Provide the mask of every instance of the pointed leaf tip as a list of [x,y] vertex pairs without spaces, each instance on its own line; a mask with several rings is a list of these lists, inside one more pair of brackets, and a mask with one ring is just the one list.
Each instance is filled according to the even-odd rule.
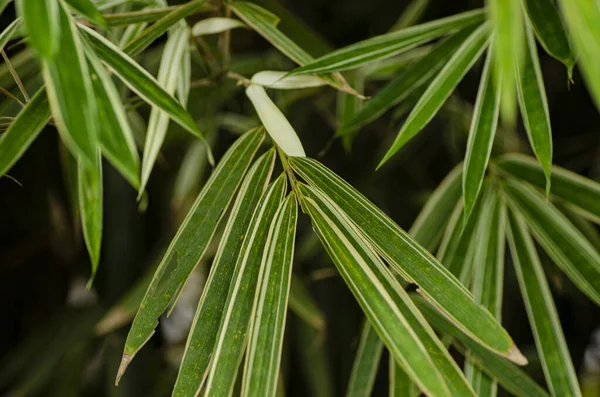
[[506,358],[510,360],[512,362],[520,366],[524,366],[528,364],[528,360],[527,359],[521,352],[516,345],[517,344],[513,344],[509,352],[507,353]]
[[129,365],[133,357],[134,356],[124,353],[121,360],[118,370],[115,383],[115,386],[118,386],[121,379]]

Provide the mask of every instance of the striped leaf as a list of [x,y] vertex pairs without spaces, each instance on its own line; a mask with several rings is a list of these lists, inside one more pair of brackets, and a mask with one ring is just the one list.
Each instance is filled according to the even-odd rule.
[[378,371],[384,346],[376,330],[369,321],[366,321],[361,332],[360,339],[354,360],[347,391],[346,392],[346,397],[371,397],[376,376]]
[[426,126],[437,113],[443,104],[480,56],[487,46],[489,39],[489,28],[487,24],[483,24],[474,31],[460,46],[430,84],[409,115],[393,143],[378,166],[380,167],[411,139]]
[[441,311],[478,342],[492,350],[520,364],[527,362],[512,341],[509,335],[485,308],[475,303],[471,294],[447,269],[372,203],[334,173],[316,161],[308,158],[291,158],[290,163],[294,171],[310,184],[331,197],[357,226],[382,257],[407,281],[417,284],[420,292],[436,305]]
[[42,130],[49,120],[51,112],[45,90],[42,86],[11,123],[10,127],[4,132],[0,138],[0,176],[6,174],[14,164],[23,154]]
[[420,395],[419,391],[412,382],[404,370],[395,361],[392,356],[390,356],[388,366],[389,388],[388,397],[416,397]]
[[73,19],[61,5],[59,9],[60,21],[62,28],[59,44],[59,49],[54,58],[46,60],[43,65],[44,76],[49,101],[57,127],[63,141],[74,155],[91,166],[95,165],[98,129],[97,106],[87,62],[86,62],[81,41]]
[[191,29],[191,34],[194,36],[200,36],[207,35],[216,34],[231,30],[237,28],[245,28],[247,27],[244,23],[239,20],[231,18],[219,17],[213,17],[204,19],[195,23]]
[[194,318],[188,338],[185,351],[172,396],[182,396],[196,395],[200,389],[205,378],[221,321],[221,315],[224,311],[230,284],[242,245],[255,209],[268,184],[274,166],[275,150],[270,150],[259,158],[248,172],[241,186],[223,235]]
[[238,367],[242,359],[247,340],[260,269],[265,267],[268,256],[267,241],[275,215],[283,200],[287,186],[287,180],[285,174],[281,174],[265,193],[255,211],[249,228],[240,251],[231,282],[219,329],[213,354],[213,359],[206,383],[205,395],[231,395],[236,381]]
[[303,321],[318,330],[324,330],[326,324],[324,315],[319,308],[313,297],[303,282],[297,276],[293,275],[292,276],[289,298],[289,308]]
[[248,346],[242,384],[242,396],[276,396],[281,357],[292,271],[298,210],[297,198],[292,192],[281,205],[270,228],[262,263],[260,270],[251,323]]
[[528,315],[533,334],[548,386],[553,396],[581,396],[576,373],[574,369],[551,292],[541,264],[532,238],[529,233],[526,223],[523,217],[511,211],[509,215],[509,224],[508,239],[518,281]]
[[61,30],[69,30],[69,24],[62,26],[63,18],[60,14],[60,7],[59,0],[20,0],[16,2],[18,14],[23,18],[28,37],[28,42],[44,59],[51,59],[56,55],[61,45]]
[[107,14],[103,15],[109,27],[138,24],[148,22],[154,22],[167,15],[177,7],[170,6],[168,7],[149,7],[134,11],[123,12]]
[[550,194],[551,182],[552,152],[552,137],[549,112],[542,74],[537,53],[535,40],[530,29],[526,28],[526,48],[524,56],[524,62],[522,70],[516,73],[518,97],[523,120],[531,146],[543,169],[546,176],[546,194]]
[[107,25],[102,13],[91,0],[65,0],[68,4],[80,14],[98,25],[103,26]]
[[253,158],[264,138],[264,132],[258,129],[245,134],[234,143],[225,154],[211,175],[168,248],[150,284],[128,335],[119,372],[117,376],[117,383],[132,359],[153,334],[159,318],[170,304],[174,305],[188,277],[206,250],[222,217]]
[[573,224],[551,204],[546,202],[542,194],[534,188],[522,182],[515,180],[507,180],[504,185],[512,209],[525,217],[537,240],[544,249],[580,290],[596,303],[600,305],[600,254]]
[[374,37],[337,50],[304,65],[292,71],[290,74],[326,73],[353,69],[366,63],[386,58],[400,53],[470,25],[481,23],[484,15],[482,10],[474,10],[407,28],[402,30]]
[[286,76],[287,72],[277,71],[262,71],[253,75],[251,80],[253,84],[261,85],[266,88],[281,89],[295,89],[315,87],[321,86],[327,84],[326,81],[316,76]]

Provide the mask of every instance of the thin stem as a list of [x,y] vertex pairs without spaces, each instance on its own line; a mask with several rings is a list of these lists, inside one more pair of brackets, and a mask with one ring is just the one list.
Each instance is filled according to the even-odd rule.
[[26,102],[29,102],[30,98],[22,82],[12,64],[3,49],[0,49],[0,53],[2,56],[8,67],[11,74],[22,94],[25,99]]
[[1,92],[7,96],[9,98],[16,102],[22,107],[26,106],[25,105],[25,104],[9,91],[2,87],[0,87],[0,92]]
[[238,73],[229,71],[225,74],[226,77],[230,79],[235,80],[241,85],[248,86],[251,84],[251,80],[245,77]]
[[[223,70],[228,70],[229,68],[231,55],[230,51],[231,39],[231,30],[229,29],[224,32],[222,36],[221,46],[222,54],[222,64]],[[231,16],[231,9],[225,5],[225,17],[230,18]]]
[[287,156],[279,146],[276,146],[281,162],[282,166],[284,170],[288,176],[292,189],[296,194],[298,201],[300,196],[299,191],[297,187],[297,180],[289,164]]

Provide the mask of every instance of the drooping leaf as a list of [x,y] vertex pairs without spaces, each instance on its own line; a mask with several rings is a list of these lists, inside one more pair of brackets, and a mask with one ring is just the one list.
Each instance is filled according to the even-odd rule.
[[97,106],[87,62],[84,55],[83,48],[74,20],[62,6],[58,10],[60,16],[61,32],[58,49],[54,58],[46,60],[43,65],[44,74],[50,106],[53,112],[53,116],[57,121],[56,125],[63,141],[74,155],[91,166],[95,165],[98,137],[98,127]]
[[554,304],[553,298],[533,241],[523,217],[511,211],[509,215],[509,221],[508,238],[516,274],[527,312],[540,359],[543,367],[547,383],[553,396],[581,396],[577,378],[563,333],[557,310]]
[[284,329],[285,327],[293,261],[298,207],[295,194],[291,193],[281,205],[270,228],[260,271],[249,333],[249,339],[242,383],[242,396],[275,396],[280,368]]
[[96,149],[97,154],[94,165],[91,166],[80,160],[78,163],[78,186],[79,204],[83,234],[85,242],[91,261],[91,275],[88,284],[88,289],[93,281],[99,264],[102,237],[103,205],[103,195],[102,166],[100,150]]
[[265,267],[268,256],[267,241],[275,215],[283,200],[287,184],[286,174],[281,174],[265,193],[256,209],[239,254],[223,313],[213,353],[213,358],[206,383],[205,395],[231,395],[236,380],[237,370],[243,356],[247,340],[251,317],[253,309],[260,269]]
[[301,319],[306,323],[318,330],[323,330],[325,327],[325,320],[324,315],[319,308],[317,304],[305,285],[297,276],[292,275],[291,285],[289,299],[289,308]]
[[91,0],[65,0],[70,6],[82,15],[91,21],[101,26],[105,26],[107,25],[102,13]]
[[291,158],[289,162],[295,172],[310,184],[323,192],[334,200],[360,230],[383,258],[407,281],[417,284],[420,292],[436,305],[441,311],[478,342],[492,350],[518,363],[524,364],[526,361],[512,341],[509,335],[487,310],[474,302],[471,294],[447,269],[372,203],[341,178],[315,160],[304,158]]
[[530,28],[526,28],[526,48],[524,54],[523,66],[521,70],[516,73],[518,97],[523,120],[531,146],[543,169],[546,176],[546,194],[550,194],[551,182],[552,154],[552,136],[549,111],[541,70],[537,53],[535,40]]
[[479,58],[489,42],[489,24],[483,24],[474,31],[460,46],[430,84],[406,120],[392,145],[381,161],[378,167],[382,165],[428,124],[465,75]]
[[264,86],[265,88],[282,89],[296,89],[322,86],[328,83],[326,81],[316,76],[286,76],[287,72],[275,71],[262,71],[253,75],[251,80],[253,84]]
[[571,49],[563,24],[562,20],[558,12],[557,8],[552,0],[523,0],[523,4],[538,39],[546,52],[564,64],[568,70],[569,78],[572,74],[572,71],[575,64],[575,57]]
[[268,96],[263,87],[256,85],[250,85],[246,90],[246,94],[252,103],[262,123],[272,139],[288,156],[294,156],[305,157],[305,153],[302,145],[295,131],[287,119],[279,109]]
[[18,12],[24,21],[24,25],[28,35],[30,45],[45,59],[52,59],[57,53],[61,44],[61,29],[69,30],[69,26],[61,26],[63,18],[60,15],[60,7],[59,0],[20,0],[16,2]]
[[186,351],[183,358],[173,392],[173,396],[188,396],[197,393],[205,379],[225,306],[231,281],[241,248],[248,231],[253,214],[268,183],[273,169],[275,157],[275,150],[270,150],[259,158],[248,172],[241,186],[223,235],[193,321],[186,345]]
[[360,339],[356,353],[346,393],[346,397],[368,397],[372,395],[376,376],[378,371],[384,346],[378,334],[369,321],[366,321],[361,332]]
[[480,23],[483,19],[483,10],[474,10],[407,28],[399,31],[385,34],[362,41],[332,52],[311,62],[305,62],[306,64],[292,71],[291,74],[325,73],[347,70],[358,67],[363,64],[395,55],[454,31],[470,25]]
[[36,138],[48,121],[51,113],[44,86],[42,87],[25,106],[11,123],[10,127],[4,132],[0,138],[0,176],[6,174],[14,164],[22,155]]
[[246,28],[247,26],[241,21],[236,19],[223,17],[213,17],[204,19],[195,23],[191,29],[191,34],[194,36],[200,36],[220,33],[231,30],[237,28]]
[[545,201],[543,195],[534,188],[522,182],[515,180],[507,180],[503,185],[509,199],[508,202],[513,210],[523,215],[539,243],[554,261],[583,293],[600,306],[600,254],[584,236],[553,205]]
[[480,192],[491,152],[497,127],[500,104],[499,82],[494,80],[494,76],[492,72],[493,53],[490,49],[484,66],[474,109],[465,156],[463,176],[463,195],[465,216],[464,220],[468,220]]
[[264,138],[264,133],[260,128],[245,134],[232,145],[223,157],[202,190],[164,255],[144,298],[128,335],[119,372],[117,376],[117,383],[134,356],[153,334],[159,318],[170,304],[174,304],[189,275],[202,257],[210,242],[222,217],[253,158]]

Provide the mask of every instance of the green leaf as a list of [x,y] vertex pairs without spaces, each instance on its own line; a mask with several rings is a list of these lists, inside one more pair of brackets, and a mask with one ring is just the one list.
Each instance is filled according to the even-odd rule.
[[383,352],[383,344],[375,329],[368,320],[366,321],[362,330],[358,347],[355,357],[346,394],[346,397],[371,397],[373,388]]
[[296,275],[292,275],[291,285],[289,299],[289,308],[303,321],[318,330],[325,330],[326,321],[324,315],[319,308],[313,297],[304,284]]
[[374,120],[386,111],[404,100],[419,87],[423,85],[439,72],[448,61],[452,55],[463,42],[472,32],[474,28],[467,28],[458,32],[442,42],[417,62],[410,66],[405,72],[401,72],[366,102],[362,108],[353,117],[343,124],[338,134],[343,136]]
[[259,276],[252,317],[242,385],[242,396],[275,396],[280,367],[286,317],[294,251],[298,206],[295,194],[291,193],[281,205],[270,228]]
[[249,228],[240,251],[230,286],[226,304],[224,308],[213,354],[213,358],[205,389],[205,395],[231,395],[236,381],[237,369],[242,359],[247,340],[249,326],[253,310],[260,268],[265,268],[268,255],[268,238],[275,215],[283,200],[287,186],[287,179],[285,174],[281,174],[263,196],[255,211]]
[[22,19],[21,18],[17,18],[3,30],[0,34],[0,50],[4,49],[5,45],[11,40],[14,34],[20,26],[22,21]]
[[575,48],[583,75],[590,94],[594,101],[598,109],[600,109],[600,75],[597,73],[598,69],[598,59],[600,59],[600,7],[596,0],[581,0],[577,1],[567,0],[560,0],[559,3],[567,28],[571,41]]
[[488,15],[494,31],[494,73],[503,77],[500,81],[501,101],[501,115],[503,120],[510,125],[514,124],[516,113],[515,75],[521,67],[524,49],[524,22],[522,14],[521,0],[486,0]]
[[253,158],[264,138],[264,133],[261,128],[244,134],[229,148],[211,175],[165,253],[148,289],[128,335],[117,379],[117,383],[133,357],[153,334],[159,318],[170,304],[174,305],[188,277],[206,250],[222,217]]
[[141,32],[126,45],[123,50],[126,54],[132,57],[139,54],[157,39],[161,36],[171,27],[180,21],[204,9],[206,0],[194,0],[180,7],[178,7],[168,14],[161,18]]
[[30,100],[11,123],[10,127],[4,132],[0,138],[0,176],[6,174],[14,164],[23,154],[42,130],[49,120],[51,112],[45,90],[43,86]]
[[298,355],[301,372],[306,380],[306,388],[309,392],[310,396],[319,397],[332,397],[336,396],[331,366],[329,364],[328,356],[323,342],[324,338],[321,330],[317,330],[307,323],[301,321],[296,323],[296,332],[291,334],[297,339],[295,347]]
[[6,8],[12,1],[13,0],[0,0],[0,16],[3,13]]
[[45,59],[51,59],[56,55],[61,45],[61,30],[69,30],[69,26],[61,26],[64,19],[60,14],[60,7],[59,0],[20,0],[16,2],[18,13],[23,18],[28,37],[29,44]]
[[186,345],[185,351],[173,392],[173,396],[187,396],[196,394],[200,389],[205,378],[221,321],[221,316],[224,310],[231,281],[238,258],[254,212],[271,176],[275,159],[275,150],[270,150],[259,158],[248,172],[241,186],[223,235],[193,321]]
[[195,23],[191,29],[191,34],[194,36],[200,36],[207,35],[216,34],[231,30],[237,28],[247,28],[247,25],[239,20],[231,18],[221,17],[214,17],[210,18],[207,18]]
[[396,363],[392,356],[389,356],[388,374],[389,378],[389,397],[416,397],[420,395],[420,393],[401,366]]
[[101,26],[108,26],[102,14],[96,6],[91,0],[65,0],[70,6],[82,15],[91,21]]
[[478,59],[486,47],[489,41],[489,26],[485,24],[476,29],[462,44],[434,79],[407,118],[391,147],[378,165],[378,169],[401,148],[407,142],[425,127],[434,116],[462,79]]
[[288,73],[281,71],[262,71],[252,75],[251,82],[254,84],[261,85],[266,88],[281,89],[295,89],[315,87],[326,85],[328,83],[321,78],[316,76],[286,76]]
[[49,59],[44,62],[44,79],[46,83],[49,101],[57,127],[62,139],[73,154],[81,160],[87,162],[88,166],[94,166],[96,157],[98,128],[97,106],[87,62],[84,55],[83,48],[75,23],[65,9],[61,5],[59,12],[62,29],[59,42],[60,48],[53,59]]
[[543,367],[547,383],[553,396],[581,396],[577,378],[563,333],[561,325],[550,289],[532,239],[529,233],[524,218],[510,211],[509,216],[509,227],[508,238],[516,274],[527,312],[540,359]]
[[566,274],[580,290],[596,303],[600,305],[600,254],[573,224],[551,204],[545,201],[543,195],[534,188],[522,182],[515,180],[507,180],[503,186],[508,196],[511,208],[524,216],[537,239],[540,244],[553,260]]
[[426,318],[429,323],[439,332],[450,335],[455,339],[460,341],[471,353],[470,358],[483,370],[491,377],[497,379],[500,385],[506,390],[518,397],[545,397],[549,394],[535,382],[523,371],[515,365],[484,348],[474,341],[455,325],[445,317],[422,297],[412,293],[413,301]]
[[[551,174],[552,181],[550,193],[554,196],[564,200],[579,213],[596,223],[600,223],[600,184],[597,182],[560,167],[553,166]],[[503,156],[494,162],[494,166],[501,172],[505,174],[509,174],[543,189],[546,184],[545,174],[540,164],[530,157],[522,154],[512,154]]]
[[408,27],[413,25],[420,20],[431,0],[412,0],[404,10],[396,22],[389,31],[397,31]]
[[486,309],[474,302],[471,294],[450,272],[379,209],[341,178],[315,160],[304,158],[291,158],[289,162],[295,172],[310,184],[320,190],[333,199],[357,226],[382,257],[407,281],[417,284],[420,292],[431,301],[472,337],[490,349],[518,363],[526,362],[508,334]]
[[[194,119],[176,100],[163,89],[160,86],[154,77],[112,43],[94,31],[84,26],[79,26],[82,32],[91,45],[95,52],[119,77],[123,82],[143,99],[152,105],[158,107],[170,115],[173,120],[187,130],[204,141],[204,137],[198,128]],[[212,164],[212,155],[207,144],[209,160]]]
[[97,152],[94,165],[90,166],[85,162],[79,160],[78,165],[78,187],[79,203],[82,227],[85,242],[91,261],[91,275],[88,284],[88,288],[91,286],[99,264],[102,236],[103,204],[102,162],[99,148]]
[[[474,255],[473,262],[475,266],[473,280],[471,286],[476,301],[486,307],[500,323],[502,312],[502,304],[504,281],[504,261],[506,236],[505,232],[506,224],[506,208],[504,203],[500,202],[495,191],[491,188],[482,203],[482,215],[479,220],[477,238],[479,242]],[[478,396],[497,396],[497,381],[483,372],[471,361],[467,360],[465,364],[465,372]]]
[[92,78],[92,83],[98,108],[98,117],[103,123],[99,133],[99,142],[103,153],[113,165],[131,184],[134,188],[138,189],[140,184],[140,161],[131,129],[119,94],[110,76],[98,59],[92,53],[88,52],[88,60]]
[[535,31],[537,37],[546,52],[564,64],[568,70],[569,78],[571,77],[573,68],[575,64],[575,57],[571,49],[561,18],[555,5],[552,0],[522,0],[530,21]]
[[482,10],[474,10],[414,26],[395,32],[385,34],[362,41],[332,52],[311,62],[303,62],[306,64],[294,70],[289,74],[325,73],[348,70],[373,61],[386,58],[400,53],[454,31],[471,25],[480,23],[483,19],[484,14]]
[[[188,44],[189,30],[188,26],[177,26],[172,30],[166,43],[162,54],[158,74],[157,81],[164,91],[172,97],[175,93],[184,52]],[[153,107],[149,117],[142,161],[142,166],[141,183],[139,191],[140,196],[142,195],[148,182],[154,165],[167,133],[170,120],[169,114],[157,107]]]
[[465,156],[463,178],[463,191],[465,220],[468,220],[480,192],[492,149],[497,126],[500,104],[500,91],[498,90],[499,82],[494,80],[492,69],[493,52],[489,50],[482,74],[474,109]]
[[400,363],[411,378],[427,394],[433,396],[450,396],[448,388],[430,355],[413,326],[418,324],[426,333],[428,325],[420,319],[418,313],[411,303],[406,293],[394,279],[392,275],[352,224],[325,198],[317,191],[305,185],[299,185],[302,208],[310,216],[314,228],[326,250],[349,287],[369,320],[396,360]]
[[150,7],[135,11],[126,12],[109,14],[103,14],[104,18],[108,26],[112,27],[117,26],[138,24],[146,22],[153,22],[167,15],[176,9],[177,7],[172,6],[168,7],[164,7],[160,8]]
[[549,195],[551,186],[552,150],[552,137],[549,112],[542,74],[537,53],[535,40],[530,29],[526,28],[526,49],[524,59],[524,64],[522,70],[516,73],[518,97],[523,120],[531,146],[543,169],[546,176],[546,194]]

